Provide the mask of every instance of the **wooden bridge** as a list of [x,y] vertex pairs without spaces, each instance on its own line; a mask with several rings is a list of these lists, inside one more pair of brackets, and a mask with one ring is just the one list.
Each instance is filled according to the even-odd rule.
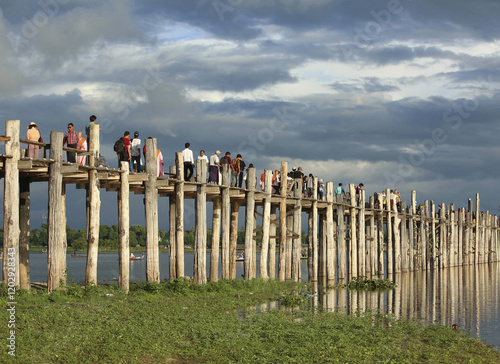
[[[175,166],[170,167],[169,177],[158,177],[155,157],[156,139],[146,139],[145,173],[129,174],[128,163],[122,163],[120,169],[99,167],[99,125],[91,125],[88,146],[89,166],[63,162],[63,149],[63,132],[50,132],[50,158],[21,158],[21,143],[37,144],[20,139],[20,120],[8,120],[5,135],[0,138],[5,144],[5,155],[0,155],[0,176],[4,178],[4,206],[3,279],[4,283],[28,289],[30,285],[29,265],[30,185],[35,182],[48,182],[48,290],[52,291],[64,285],[66,266],[66,184],[73,184],[87,191],[87,220],[88,242],[85,285],[96,285],[100,211],[100,194],[102,190],[118,192],[119,258],[119,286],[127,292],[129,287],[129,196],[131,191],[144,195],[147,242],[146,279],[150,282],[160,282],[158,224],[158,197],[168,196],[170,237],[169,260],[169,279],[184,277],[184,199],[195,199],[195,235],[193,280],[198,283],[218,280],[220,258],[223,279],[236,279],[236,246],[240,205],[245,208],[244,278],[285,279],[302,280],[300,271],[302,217],[304,212],[308,219],[308,275],[310,281],[332,283],[360,276],[389,277],[396,273],[485,263],[498,261],[498,217],[481,211],[477,193],[475,206],[470,198],[467,208],[440,204],[438,212],[432,200],[417,207],[416,192],[412,191],[411,202],[390,203],[390,189],[386,190],[387,204],[381,195],[366,198],[364,190],[356,196],[354,184],[349,185],[349,199],[334,195],[333,182],[327,182],[326,201],[317,200],[317,177],[312,198],[302,199],[301,179],[295,180],[294,197],[290,195],[285,183],[281,183],[279,196],[271,193],[271,170],[265,172],[265,191],[257,191],[254,183],[248,183],[248,189],[229,187],[230,173],[227,165],[222,171],[222,185],[206,184],[206,167],[198,161],[196,182],[184,181],[182,153],[176,153]],[[212,248],[207,262],[207,201],[212,201]],[[259,273],[257,267],[256,232],[262,228],[262,241]],[[246,181],[256,181],[254,168],[249,168]],[[281,176],[287,176],[287,162],[281,162]],[[256,225],[257,215],[262,218],[261,228]],[[278,271],[276,276],[276,257],[278,257]]]

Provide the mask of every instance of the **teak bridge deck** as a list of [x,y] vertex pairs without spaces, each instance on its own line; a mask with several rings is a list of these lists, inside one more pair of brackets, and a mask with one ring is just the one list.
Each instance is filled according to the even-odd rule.
[[[407,207],[403,200],[398,204],[390,202],[390,189],[386,190],[387,204],[380,194],[366,201],[365,190],[356,196],[354,183],[349,185],[348,199],[334,195],[333,182],[327,182],[326,201],[317,200],[317,178],[314,178],[313,198],[303,199],[300,179],[291,182],[296,186],[292,197],[286,183],[281,183],[279,196],[271,193],[271,170],[265,172],[265,191],[256,191],[256,183],[249,183],[247,189],[229,187],[230,173],[227,165],[222,171],[222,182],[219,186],[206,184],[206,168],[198,161],[196,182],[184,181],[182,153],[176,153],[174,166],[170,166],[169,177],[158,177],[155,157],[156,139],[146,139],[145,173],[129,174],[128,163],[122,163],[120,169],[98,167],[99,145],[99,125],[91,125],[88,146],[89,166],[63,162],[63,150],[76,151],[70,148],[63,148],[63,132],[50,132],[50,158],[33,159],[21,157],[21,143],[49,145],[29,142],[19,138],[20,120],[8,120],[6,124],[6,134],[0,140],[5,142],[5,155],[0,155],[0,176],[4,178],[4,200],[3,281],[28,289],[30,285],[29,273],[30,187],[31,182],[48,182],[48,292],[52,291],[65,284],[66,258],[66,183],[87,189],[87,222],[88,240],[85,285],[96,285],[101,189],[118,192],[119,258],[119,286],[127,292],[129,287],[129,192],[144,194],[147,239],[146,278],[148,282],[159,282],[158,196],[167,196],[169,205],[170,245],[169,249],[170,279],[184,277],[184,199],[195,199],[195,235],[193,280],[198,283],[218,280],[220,259],[223,279],[236,279],[236,246],[240,205],[245,207],[244,279],[257,278],[256,232],[262,228],[262,240],[259,275],[263,279],[301,280],[300,262],[302,249],[301,238],[302,212],[308,215],[308,280],[331,283],[361,276],[390,278],[394,273],[485,263],[498,261],[498,218],[487,211],[481,213],[479,195],[476,194],[475,211],[471,198],[467,209],[441,204],[437,213],[433,201],[426,201],[417,208],[416,192],[412,191],[411,204]],[[207,201],[212,201],[213,215],[209,274],[207,278]],[[249,168],[246,181],[256,181],[255,168]],[[287,162],[281,162],[281,176],[287,176]],[[256,215],[262,216],[262,226],[257,228]],[[278,274],[274,269],[278,255]]]

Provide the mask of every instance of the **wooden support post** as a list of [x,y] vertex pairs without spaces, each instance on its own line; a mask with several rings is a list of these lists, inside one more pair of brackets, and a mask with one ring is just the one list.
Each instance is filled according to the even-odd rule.
[[[314,176],[313,185],[313,198],[310,216],[309,240],[310,244],[308,250],[308,271],[309,281],[314,282],[318,281],[318,199],[318,178]],[[333,215],[332,218],[333,221]]]
[[3,210],[4,214],[3,219],[3,266],[2,270],[3,274],[3,281],[5,285],[11,287],[10,283],[14,280],[15,286],[20,286],[19,242],[19,235],[20,231],[19,224],[19,175],[18,164],[20,157],[20,144],[19,140],[20,124],[20,120],[8,120],[6,123],[6,137],[10,137],[10,141],[5,142],[5,154],[13,157],[11,158],[6,158],[4,162],[4,201]]
[[356,206],[356,201],[355,184],[349,184],[350,197],[348,202],[350,206],[349,213],[349,235],[350,239],[348,240],[349,260],[349,279],[351,279],[358,276],[358,247],[356,215],[357,215]]
[[319,256],[318,263],[318,281],[322,284],[326,278],[327,264],[327,254],[326,241],[327,243],[326,233],[327,229],[326,224],[326,214],[319,214],[319,233],[318,256]]
[[423,242],[422,258],[423,264],[423,269],[426,270],[429,268],[429,260],[430,250],[429,252],[430,245],[430,241],[429,234],[430,236],[429,221],[429,215],[430,211],[429,202],[427,199],[424,204],[424,217],[423,221],[424,225],[424,235],[422,240]]
[[147,282],[160,282],[159,257],[159,243],[158,220],[158,198],[156,185],[158,172],[155,155],[157,150],[156,138],[151,139],[146,139],[145,172],[147,175],[147,179],[144,183],[145,214],[146,232],[146,249],[147,253],[146,260],[146,278]]
[[211,251],[210,256],[210,282],[217,282],[219,272],[218,268],[219,264],[219,253],[220,237],[221,215],[221,201],[220,197],[216,197],[213,201],[212,229]]
[[63,183],[61,191],[61,221],[62,243],[62,248],[59,253],[59,258],[60,266],[59,268],[61,272],[61,285],[65,286],[67,282],[66,271],[67,266],[66,262],[67,248],[67,234],[66,229],[67,225],[66,206],[66,185]]
[[270,223],[271,207],[272,175],[272,170],[266,170],[265,173],[264,190],[265,194],[263,211],[262,224],[262,240],[260,262],[260,278],[265,279],[269,279],[268,266],[269,243],[270,237]]
[[122,172],[120,175],[120,188],[117,195],[118,197],[118,221],[119,243],[119,276],[118,281],[120,289],[126,292],[129,292],[130,262],[130,244],[129,235],[130,221],[129,184],[128,180],[129,172],[129,166],[128,162],[121,162],[120,168]]
[[468,264],[474,264],[475,255],[474,252],[473,233],[473,203],[472,199],[468,200],[467,223],[466,240],[467,248]]
[[[276,224],[274,223],[270,225],[269,231],[270,237],[269,249],[268,270],[270,279],[276,279]],[[270,221],[276,221],[276,213],[277,207],[272,205],[271,206],[271,210]]]
[[61,172],[62,158],[63,132],[51,132],[50,137],[51,144],[50,157],[53,161],[49,167],[48,225],[48,280],[47,284],[48,292],[51,292],[59,288],[62,280],[61,271],[60,253],[63,248],[63,234],[61,230],[62,226],[61,221],[62,216],[61,212],[62,208],[62,176]]
[[377,235],[378,247],[377,251],[378,253],[378,273],[379,277],[383,278],[385,274],[384,255],[384,213],[383,196],[380,194],[378,194],[378,203],[379,207],[377,217],[377,225],[378,237]]
[[442,268],[446,267],[445,255],[446,243],[446,230],[445,209],[445,205],[446,204],[442,203],[438,206],[440,206],[440,210],[439,233],[439,267]]
[[177,278],[184,277],[185,272],[184,271],[184,168],[182,152],[175,152],[176,176],[176,180],[174,188],[175,194],[175,227],[176,235],[175,233],[176,256],[176,266]]
[[[85,281],[86,286],[95,285],[97,284],[97,269],[98,249],[99,237],[100,215],[100,186],[97,169],[90,169],[89,172],[89,217],[87,255]],[[94,125],[90,125],[89,137],[90,141],[89,148],[90,155],[89,156],[89,166],[97,166],[100,147],[99,128],[99,124]],[[52,148],[55,146],[51,139],[51,157],[52,155]],[[62,157],[62,149],[61,151],[61,159]]]
[[286,219],[286,204],[287,182],[287,162],[281,162],[281,171],[280,176],[281,180],[280,189],[279,228],[280,232],[279,247],[279,262],[278,279],[281,281],[285,281],[286,277],[286,248],[287,242]]
[[222,279],[230,279],[230,232],[230,225],[231,211],[229,190],[230,180],[230,176],[229,165],[225,164],[222,169],[221,206],[221,227],[222,241],[221,245],[222,249],[221,255],[222,263]]
[[[254,278],[256,273],[253,270],[252,258],[253,256],[253,236],[254,222],[255,200],[255,183],[250,183],[248,190],[246,193],[245,221],[245,246],[244,269],[244,278],[248,280]],[[247,181],[251,182],[255,180],[255,168],[249,168],[247,171]]]
[[[31,286],[30,285],[29,251],[30,221],[30,181],[28,177],[20,178],[19,220],[20,235],[19,240],[19,273],[20,287],[23,289],[29,290]],[[5,267],[8,263],[4,264]]]
[[295,179],[295,188],[294,193],[295,201],[294,205],[293,222],[293,231],[297,236],[292,240],[292,266],[291,277],[294,281],[299,282],[301,281],[301,271],[300,267],[301,253],[301,236],[302,228],[301,230],[302,223],[301,219],[302,207],[302,195],[303,185],[301,179]]
[[393,233],[394,237],[394,272],[399,274],[402,270],[402,264],[401,243],[401,235],[400,230],[401,220],[399,216],[398,207],[395,199],[392,207],[394,215]]
[[394,271],[394,251],[392,231],[392,218],[391,207],[395,202],[393,199],[393,194],[390,189],[386,189],[386,213],[387,243],[386,247],[387,251],[387,274],[392,275]]
[[[286,279],[288,280],[292,279],[292,265],[293,245],[293,241],[292,234],[288,230],[287,234],[286,253],[285,251],[286,261]],[[287,216],[287,227],[292,228],[293,231],[293,212]]]
[[229,239],[229,245],[227,257],[229,261],[229,275],[227,278],[234,280],[236,279],[236,255],[238,235],[238,220],[240,204],[237,200],[233,200],[230,205],[230,226],[228,227]]
[[370,210],[371,210],[369,231],[370,231],[369,249],[370,259],[370,277],[374,278],[378,271],[378,266],[377,261],[378,263],[377,250],[377,239],[378,241],[377,232],[377,227],[375,221],[375,214],[376,216],[375,207],[375,201],[374,196],[370,196]]
[[431,250],[431,263],[433,268],[437,268],[436,255],[436,227],[435,222],[436,216],[435,209],[435,205],[433,201],[430,201],[431,213],[430,212],[431,224],[430,243],[429,243]]
[[424,203],[423,208],[420,209],[420,244],[419,249],[420,257],[420,261],[419,268],[425,270],[426,268],[426,258],[427,238],[427,232],[426,225],[427,221],[426,220],[427,216],[426,211],[428,211],[428,207],[426,210],[425,205],[429,203],[428,202],[427,199]]
[[457,253],[457,237],[455,220],[456,214],[454,207],[454,204],[450,204],[449,225],[450,223],[450,233],[449,256],[449,262],[450,262],[449,266],[454,268],[457,264],[456,265]]
[[462,265],[463,267],[463,256],[464,248],[463,250],[464,238],[464,231],[465,213],[464,215],[465,210],[463,207],[458,209],[458,214],[457,218],[458,222],[458,254],[457,265],[461,267]]
[[412,189],[411,194],[411,204],[410,213],[411,215],[409,221],[409,253],[410,271],[416,271],[415,254],[415,250],[417,245],[417,241],[416,237],[417,233],[416,224],[416,216],[417,210],[416,191]]
[[337,198],[337,240],[338,262],[338,276],[339,280],[345,280],[347,277],[346,261],[347,257],[346,252],[345,228],[344,213],[344,207],[342,199],[344,197],[340,194],[336,196]]
[[409,271],[409,253],[408,232],[407,225],[408,223],[407,218],[406,205],[406,201],[400,201],[400,204],[402,217],[400,225],[401,239],[401,271],[405,273]]
[[[169,195],[169,277],[170,281],[176,280],[177,276],[176,253],[176,193]],[[170,176],[176,176],[176,166],[169,166],[169,170]]]
[[365,190],[360,190],[358,197],[357,195],[359,208],[358,219],[358,248],[357,246],[358,254],[358,276],[366,276],[367,256],[366,243],[365,236],[366,238],[365,231],[366,227],[365,218]]
[[[327,182],[326,189],[326,200],[327,202],[325,219],[326,223],[322,226],[327,229],[323,232],[326,239],[326,256],[326,276],[328,284],[332,284],[335,282],[336,260],[336,248],[335,233],[333,223],[334,216],[333,215],[334,191],[333,182]],[[339,239],[336,241],[339,245],[338,249],[340,252],[340,245],[345,246],[345,241]],[[339,269],[339,278],[345,278],[345,258],[343,261],[344,276],[340,276],[340,266]],[[339,209],[343,209],[341,205]],[[344,259],[345,257],[345,249],[344,251]]]
[[207,232],[206,211],[206,171],[207,169],[205,161],[198,159],[196,162],[197,174],[196,172],[197,189],[195,203],[195,240],[194,255],[195,259],[194,282],[200,284],[205,284],[207,281],[206,271],[207,266],[206,261]]
[[480,202],[479,195],[480,194],[476,193],[476,209],[475,230],[475,237],[474,241],[475,251],[474,258],[475,264],[477,264],[481,262],[480,260],[481,254],[480,233],[480,226],[479,224],[481,211],[480,213]]

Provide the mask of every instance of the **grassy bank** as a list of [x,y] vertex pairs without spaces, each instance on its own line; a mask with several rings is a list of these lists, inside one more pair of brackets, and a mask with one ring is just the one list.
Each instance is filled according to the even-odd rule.
[[[48,295],[43,290],[31,292],[16,292],[15,336],[16,340],[16,363],[84,363],[95,362],[118,363],[163,363],[167,362],[220,363],[313,363],[336,362],[366,363],[435,362],[500,362],[500,354],[462,333],[443,326],[424,327],[415,322],[394,320],[390,318],[366,315],[356,317],[324,312],[311,312],[307,307],[302,285],[272,281],[253,280],[223,281],[216,284],[195,285],[183,280],[171,283],[151,284],[144,283],[133,284],[127,296],[113,286],[102,286],[86,291],[80,286],[69,286],[67,290]],[[275,300],[294,303],[294,307],[263,312],[255,306]],[[0,312],[2,338],[7,336],[7,312],[5,308]],[[10,359],[6,345],[1,345],[0,362],[6,362]],[[5,286],[1,286],[1,307],[7,307],[7,294]]]

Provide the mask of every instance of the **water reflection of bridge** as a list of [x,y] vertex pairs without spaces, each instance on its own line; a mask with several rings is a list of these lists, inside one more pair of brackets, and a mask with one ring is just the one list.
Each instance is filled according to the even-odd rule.
[[[48,291],[56,289],[65,281],[66,255],[66,184],[73,184],[87,191],[87,210],[88,250],[85,281],[87,285],[96,284],[101,190],[118,192],[118,213],[120,260],[119,285],[126,291],[129,286],[129,196],[131,191],[144,195],[147,241],[146,279],[151,282],[160,282],[158,234],[158,196],[168,196],[170,233],[169,278],[184,277],[184,199],[195,199],[195,225],[196,229],[194,282],[217,281],[220,258],[223,278],[235,279],[237,227],[240,205],[245,207],[245,246],[244,279],[257,277],[300,280],[302,213],[308,214],[308,275],[311,281],[341,282],[356,276],[383,277],[408,272],[426,272],[430,269],[472,265],[498,261],[498,218],[480,210],[480,202],[477,194],[475,208],[471,199],[466,209],[440,203],[438,212],[432,200],[417,206],[415,190],[408,208],[405,202],[395,203],[388,188],[385,200],[382,195],[365,197],[365,190],[356,196],[354,184],[349,186],[349,199],[335,198],[332,181],[327,183],[326,201],[317,200],[316,180],[312,199],[302,199],[300,178],[291,183],[296,186],[292,197],[286,185],[282,184],[279,195],[271,195],[271,171],[265,172],[265,191],[256,191],[256,184],[249,184],[247,189],[229,187],[229,169],[222,170],[222,185],[206,185],[206,169],[199,163],[197,182],[184,181],[182,154],[176,152],[176,165],[171,167],[169,177],[158,177],[155,157],[156,139],[146,139],[145,173],[130,175],[126,163],[119,169],[99,167],[99,125],[90,126],[88,166],[63,162],[62,132],[50,132],[50,158],[33,159],[21,157],[21,145],[19,120],[8,120],[6,124],[6,135],[0,138],[5,144],[5,155],[0,156],[0,174],[4,179],[4,252],[3,279],[7,283],[9,279],[24,288],[29,288],[29,232],[30,184],[48,181]],[[210,268],[207,276],[207,201],[212,201],[213,212]],[[259,273],[257,269],[256,232],[262,228],[262,242]],[[249,168],[247,181],[255,181],[255,169]],[[281,176],[287,175],[287,162],[281,164]],[[276,276],[274,268],[277,248],[279,269]]]
[[384,314],[406,319],[416,318],[421,320],[425,324],[437,323],[449,326],[455,324],[462,328],[469,328],[474,335],[481,338],[481,323],[496,321],[497,337],[500,338],[500,280],[500,264],[496,263],[477,265],[467,265],[463,267],[452,267],[441,269],[400,273],[395,274],[393,278],[397,285],[395,290],[369,292],[343,289],[325,292],[321,289],[317,290],[316,295],[310,299],[311,305],[315,307],[319,305],[330,311],[352,314],[368,311]]

